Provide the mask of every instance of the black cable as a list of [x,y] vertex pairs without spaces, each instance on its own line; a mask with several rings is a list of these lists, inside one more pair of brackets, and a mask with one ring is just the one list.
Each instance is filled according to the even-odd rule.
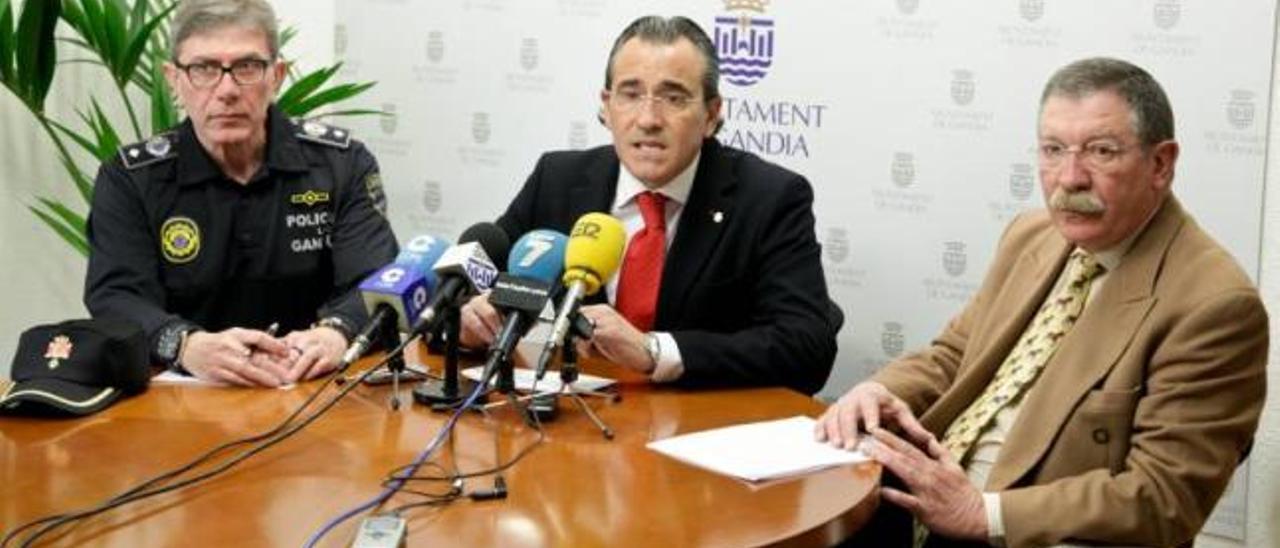
[[[523,412],[513,403],[517,411],[525,416],[527,421],[532,416],[532,424],[539,436],[532,442],[523,447],[516,455],[509,460],[486,469],[462,473],[456,472],[447,476],[409,475],[403,475],[404,471],[412,467],[412,463],[393,468],[386,476],[381,484],[384,488],[397,482],[401,484],[400,491],[427,497],[431,500],[405,504],[394,508],[388,511],[396,514],[411,508],[446,504],[463,497],[459,484],[460,480],[499,474],[514,466],[545,441],[546,436],[539,418],[533,413]],[[436,494],[419,492],[405,488],[409,482],[449,482],[455,485],[443,496]],[[505,496],[505,484],[500,475],[495,480],[495,490],[501,490]],[[500,498],[473,492],[472,499]],[[432,461],[426,464],[443,471],[445,467]]]
[[[43,517],[20,526],[0,540],[0,547],[6,546],[22,531],[43,523],[53,522],[40,529],[20,544],[24,548],[30,546],[41,537],[68,523],[93,516],[132,502],[170,492],[213,477],[227,470],[252,456],[277,444],[316,420],[343,398],[371,374],[386,365],[393,353],[388,352],[382,361],[365,371],[353,382],[341,388],[337,395],[318,409],[315,413],[290,427],[290,422],[294,421],[342,372],[337,371],[293,413],[274,428],[263,433],[225,443],[208,451],[188,464],[150,479],[92,508],[75,512]],[[264,439],[268,440],[258,446],[245,451],[207,472],[169,485],[149,490],[154,485],[182,474],[206,462],[214,456],[230,448]],[[395,350],[401,351],[418,337],[410,337]]]
[[[426,506],[440,506],[448,504],[463,497],[463,486],[461,478],[455,478],[451,483],[448,490],[436,493],[406,488],[402,486],[398,492],[417,496],[427,500],[402,505],[388,510],[385,512],[399,515],[407,509]],[[433,461],[428,461],[422,466],[435,468],[443,472],[447,471],[445,467]],[[385,480],[382,485],[385,489],[388,484]]]
[[[182,474],[202,464],[224,450],[240,445],[257,441],[264,439],[279,432],[315,401],[318,396],[337,378],[336,370],[322,386],[313,393],[298,408],[279,424],[268,431],[248,437],[228,442],[211,449],[179,468],[160,474],[142,482],[111,498],[107,502],[125,498],[144,490],[158,483]],[[0,547],[6,546],[21,532],[37,525],[60,519],[68,515],[64,513],[47,516],[30,521],[9,532],[0,542]]]
[[[337,370],[292,413],[276,426],[269,430],[255,435],[228,442],[211,449],[184,465],[146,480],[109,499],[108,502],[123,499],[148,488],[158,483],[182,474],[202,464],[223,451],[236,446],[262,440],[279,432],[291,422],[317,399],[337,377]],[[63,518],[70,514],[63,513],[47,516],[30,521],[9,532],[0,542],[0,547],[6,546],[21,532],[34,526]]]
[[539,435],[537,439],[522,448],[511,460],[492,467],[475,471],[459,473],[447,476],[413,475],[395,475],[412,465],[405,465],[394,468],[383,481],[383,486],[398,480],[408,482],[451,482],[457,479],[469,479],[491,475],[508,470],[520,461],[545,440],[545,434],[539,429]]
[[[306,547],[311,548],[320,542],[327,533],[340,524],[368,510],[380,508],[404,486],[401,482],[385,487],[381,493],[329,520],[307,540]],[[463,413],[474,403],[481,392],[482,386],[478,384],[470,395],[466,397],[463,404],[457,408],[436,435],[418,456],[408,468],[413,471],[426,464],[432,453],[438,449],[446,435],[452,436],[452,430]]]
[[206,480],[224,472],[250,457],[273,446],[282,441],[317,419],[339,401],[358,384],[354,383],[346,387],[334,398],[322,406],[317,412],[263,443],[245,451],[209,471],[175,483],[147,491],[137,492],[127,496],[117,496],[96,507],[65,515],[39,530],[23,542],[22,548],[30,546],[41,537],[66,524],[97,515],[129,503],[166,493]]

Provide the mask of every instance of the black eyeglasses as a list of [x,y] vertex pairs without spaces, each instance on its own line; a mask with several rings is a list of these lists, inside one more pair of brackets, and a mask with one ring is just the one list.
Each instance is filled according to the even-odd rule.
[[258,84],[263,81],[267,69],[270,64],[268,60],[257,58],[249,58],[235,61],[228,66],[212,61],[188,64],[183,64],[175,60],[173,65],[185,72],[192,85],[198,88],[208,88],[217,85],[225,74],[229,73],[236,84],[243,86]]

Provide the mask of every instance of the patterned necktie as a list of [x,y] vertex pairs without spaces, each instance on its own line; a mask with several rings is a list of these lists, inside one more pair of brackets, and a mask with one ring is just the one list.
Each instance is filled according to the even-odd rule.
[[995,374],[994,378],[981,395],[949,426],[941,443],[962,463],[976,441],[1001,409],[1019,398],[1034,381],[1057,348],[1061,340],[1074,324],[1084,307],[1092,280],[1103,270],[1091,255],[1077,249],[1071,256],[1066,281],[1042,306]]
[[635,197],[645,224],[644,228],[634,234],[627,247],[618,285],[616,304],[618,311],[643,333],[651,330],[653,326],[661,277],[665,260],[666,238],[665,211],[665,196],[655,192],[644,192]]

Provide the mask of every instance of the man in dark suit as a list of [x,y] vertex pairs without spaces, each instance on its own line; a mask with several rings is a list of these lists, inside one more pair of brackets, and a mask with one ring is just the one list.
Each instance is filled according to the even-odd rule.
[[[688,386],[764,385],[785,386],[811,395],[824,385],[834,360],[840,312],[828,298],[814,228],[812,188],[803,177],[742,151],[723,147],[713,137],[720,121],[719,71],[714,47],[704,32],[688,18],[649,16],[633,21],[614,42],[601,95],[602,120],[613,134],[613,145],[582,151],[546,153],[498,223],[514,238],[539,227],[568,231],[578,217],[589,212],[607,212],[621,219],[630,239],[619,274],[607,286],[607,301],[582,307],[582,313],[595,323],[594,336],[581,348],[627,368],[647,374],[653,381]],[[483,298],[475,298],[462,310],[463,344],[474,346],[490,343],[502,325],[499,316]]]
[[[885,500],[912,513],[934,547],[968,541],[1016,546],[1041,546],[1067,543],[1173,546],[1189,543],[1208,517],[1254,435],[1265,396],[1268,339],[1267,314],[1252,282],[1232,257],[1185,212],[1170,190],[1179,152],[1172,110],[1160,85],[1144,70],[1124,61],[1094,57],[1061,68],[1043,89],[1038,129],[1040,176],[1048,209],[1019,215],[1004,233],[982,288],[928,347],[891,362],[869,380],[854,387],[823,415],[817,437],[851,448],[865,431],[874,439],[864,449],[906,485],[881,490]],[[894,546],[883,538],[866,541]]]

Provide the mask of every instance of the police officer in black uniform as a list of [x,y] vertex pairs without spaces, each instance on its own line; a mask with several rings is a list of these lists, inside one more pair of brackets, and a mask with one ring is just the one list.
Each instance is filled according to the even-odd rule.
[[393,260],[397,247],[385,213],[385,200],[375,158],[345,130],[314,122],[292,122],[270,102],[286,73],[277,51],[275,15],[264,0],[184,0],[173,20],[174,61],[166,65],[166,76],[189,117],[175,129],[121,149],[118,158],[104,164],[97,177],[89,229],[91,249],[84,302],[94,316],[126,317],[140,324],[150,336],[154,362],[207,379],[243,385],[275,386],[317,376],[333,369],[352,336],[367,320],[356,286],[368,273]]

